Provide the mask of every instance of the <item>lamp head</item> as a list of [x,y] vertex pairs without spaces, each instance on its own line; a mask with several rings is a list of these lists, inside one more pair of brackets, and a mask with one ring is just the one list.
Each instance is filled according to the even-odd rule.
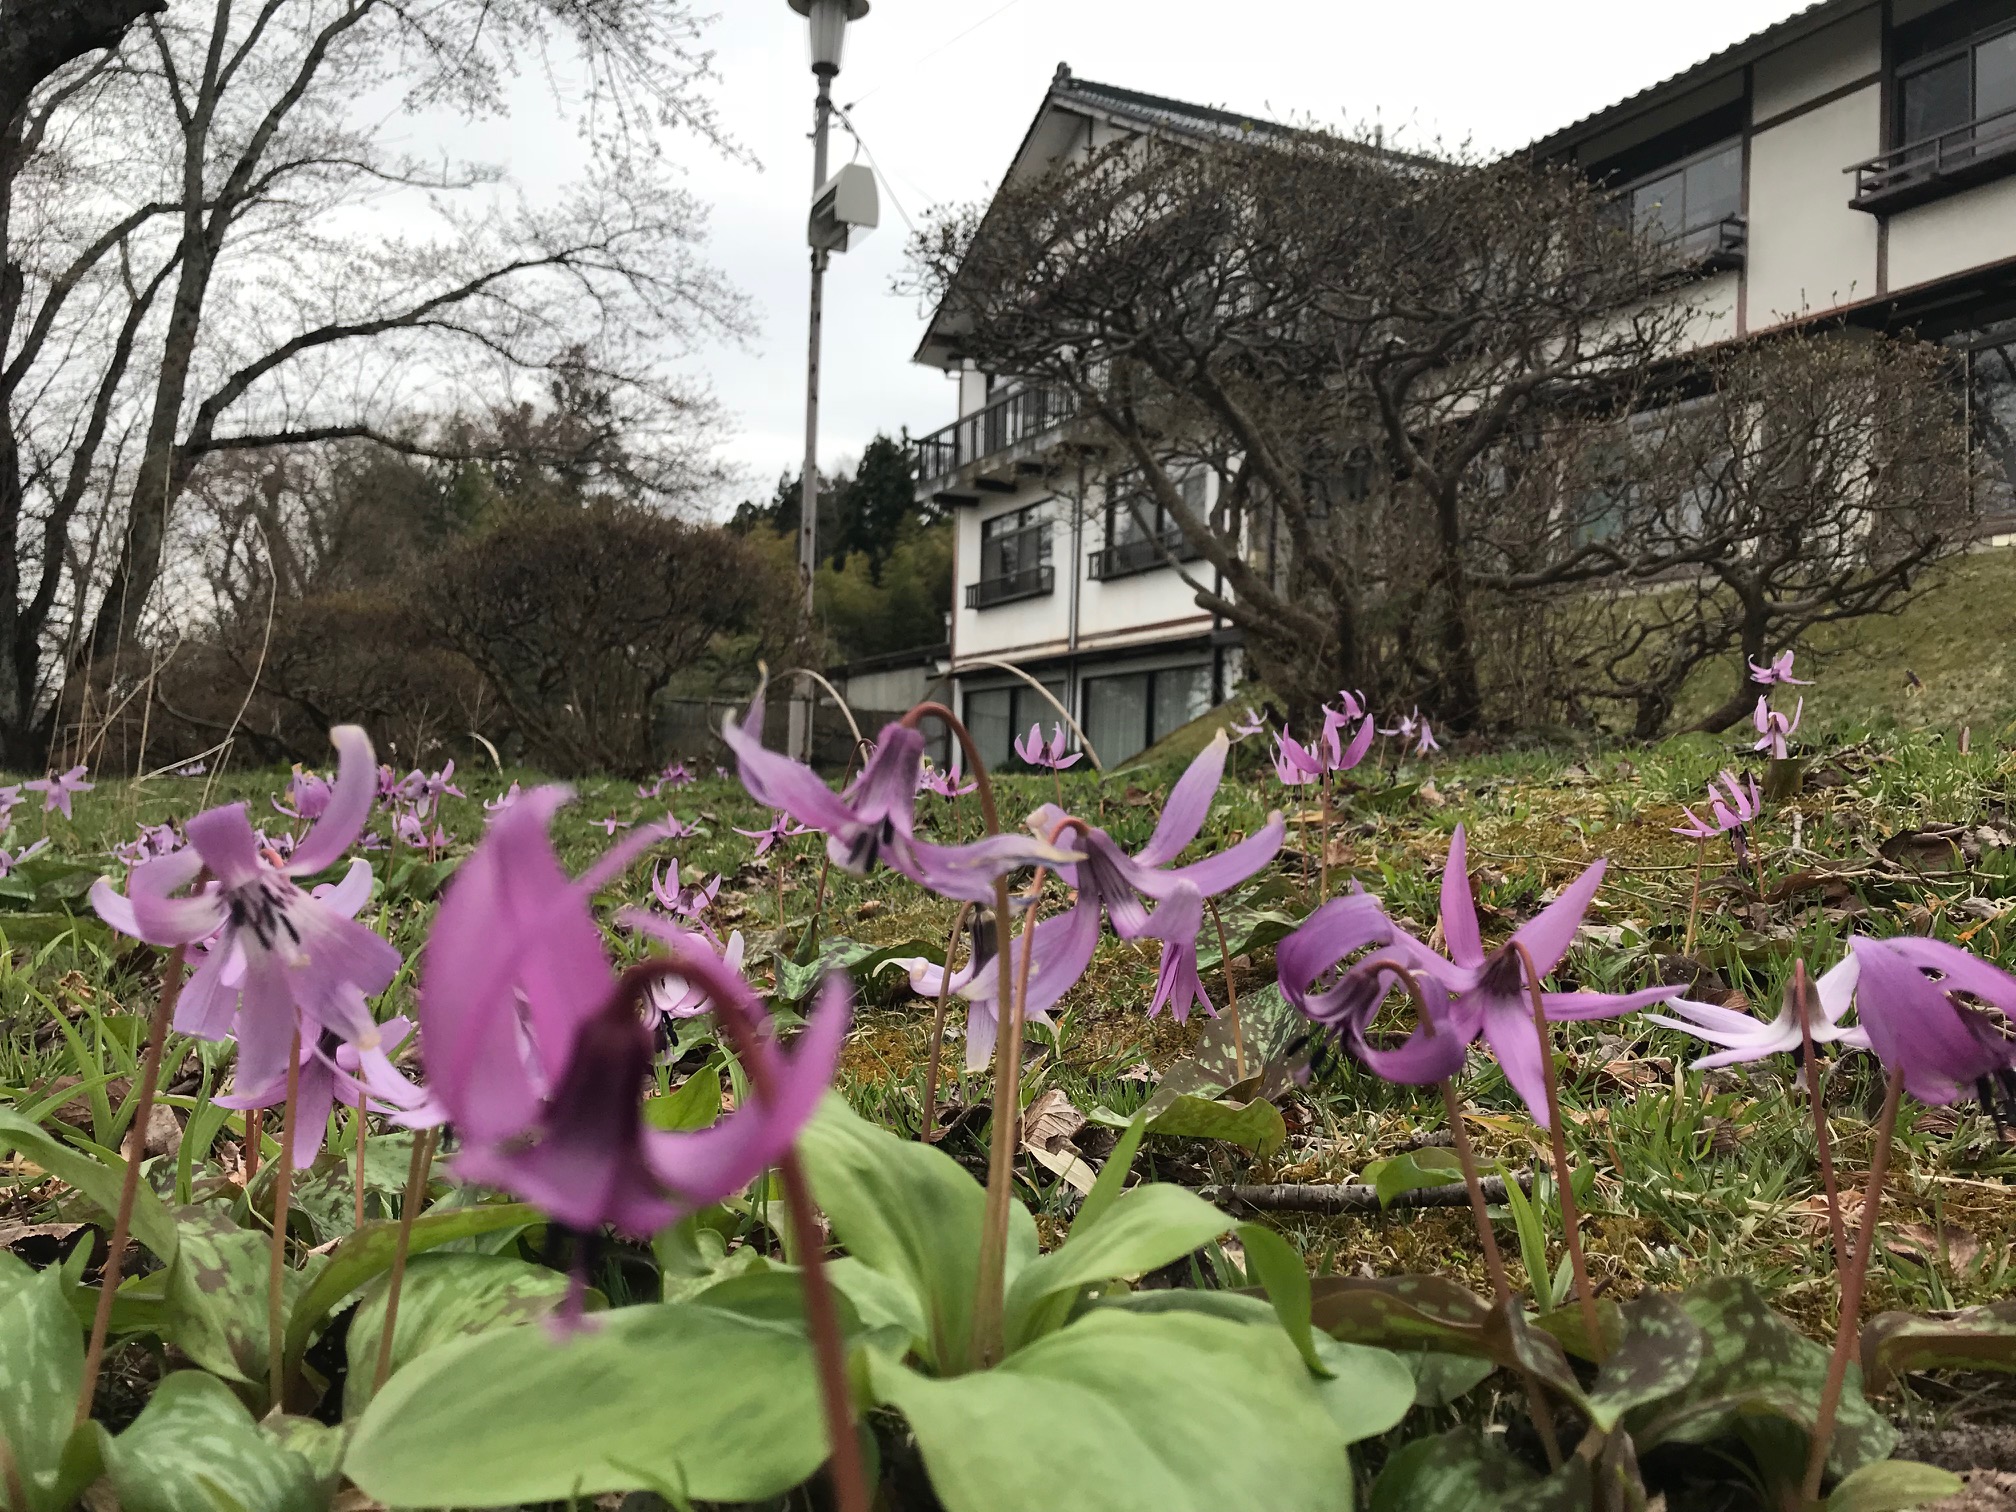
[[809,20],[811,65],[814,72],[828,77],[837,75],[840,70],[846,26],[849,22],[861,19],[870,9],[869,0],[789,0],[792,9]]

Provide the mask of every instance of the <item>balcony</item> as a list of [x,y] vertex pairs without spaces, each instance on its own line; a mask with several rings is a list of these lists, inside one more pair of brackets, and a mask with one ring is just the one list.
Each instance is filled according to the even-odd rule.
[[1015,389],[939,431],[913,442],[920,492],[932,492],[966,468],[994,459],[1019,460],[1006,455],[1020,448],[1033,452],[1029,444],[1062,426],[1079,412],[1077,402],[1067,390],[1041,385]]
[[1053,566],[1043,565],[1004,575],[983,579],[967,586],[965,602],[968,609],[983,610],[1014,602],[1050,595],[1054,591],[1055,575]]
[[1747,254],[1747,220],[1739,215],[1732,215],[1690,229],[1673,238],[1668,245],[1687,268],[1696,271],[1722,271],[1742,268]]
[[1088,576],[1094,581],[1105,582],[1145,573],[1167,565],[1172,557],[1179,562],[1195,561],[1201,554],[1185,540],[1180,531],[1170,531],[1161,536],[1119,543],[1088,553]]
[[1982,118],[1964,126],[1908,144],[1844,170],[1856,176],[1852,208],[1879,215],[1902,210],[2016,171],[2016,108]]

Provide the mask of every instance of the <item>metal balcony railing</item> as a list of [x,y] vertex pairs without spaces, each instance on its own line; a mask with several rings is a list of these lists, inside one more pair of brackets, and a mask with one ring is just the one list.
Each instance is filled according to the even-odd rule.
[[1719,269],[1741,267],[1747,254],[1747,221],[1742,215],[1732,215],[1688,229],[1674,237],[1670,244],[1680,258],[1690,266]]
[[1088,558],[1088,576],[1095,581],[1108,581],[1151,571],[1166,564],[1172,556],[1179,562],[1195,561],[1201,554],[1185,540],[1180,531],[1169,531],[1161,536],[1118,543],[1090,552]]
[[1058,427],[1075,415],[1078,406],[1068,390],[1039,385],[1013,390],[941,430],[913,442],[920,484],[928,485],[944,479],[963,468]]
[[1009,574],[983,579],[966,587],[966,608],[979,610],[1017,601],[1048,595],[1054,591],[1055,574],[1052,566],[1045,565]]
[[1856,176],[1853,208],[1883,214],[1933,199],[1953,190],[2016,171],[2016,107],[1907,144],[1844,170]]

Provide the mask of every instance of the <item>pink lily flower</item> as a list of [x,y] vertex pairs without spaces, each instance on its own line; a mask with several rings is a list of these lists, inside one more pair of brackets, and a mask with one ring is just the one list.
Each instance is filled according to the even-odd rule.
[[23,786],[27,791],[42,792],[45,796],[45,813],[60,810],[66,819],[72,819],[72,800],[75,795],[93,790],[95,785],[83,779],[88,769],[80,763],[63,773],[26,782]]
[[1781,761],[1787,759],[1789,738],[1799,727],[1803,712],[1803,695],[1799,700],[1794,713],[1790,718],[1769,706],[1768,696],[1760,696],[1753,718],[1753,724],[1761,737],[1752,748],[1759,752],[1769,750],[1773,758]]
[[[410,1128],[433,1127],[445,1117],[426,1091],[415,1085],[393,1065],[383,1045],[390,1044],[395,1051],[412,1033],[411,1021],[397,1016],[379,1026],[369,1043],[349,1044],[325,1028],[311,1045],[305,1042],[297,1080],[297,1102],[291,1164],[296,1171],[310,1168],[322,1149],[330,1116],[337,1105],[353,1109],[362,1106],[386,1116],[391,1123]],[[287,1079],[284,1067],[279,1078],[267,1085],[214,1098],[220,1106],[240,1110],[260,1109],[285,1104]]]
[[11,813],[23,801],[23,790],[20,784],[0,785],[0,830],[4,830],[11,821]]
[[463,1179],[497,1186],[539,1206],[556,1223],[585,1234],[610,1224],[627,1237],[646,1238],[680,1217],[739,1192],[786,1153],[830,1084],[850,1019],[851,988],[843,974],[830,977],[791,1054],[780,1053],[769,1034],[769,1019],[747,983],[709,950],[684,942],[669,953],[678,974],[722,1011],[743,1017],[774,1102],[755,1096],[709,1130],[678,1134],[648,1128],[640,1100],[655,1048],[635,995],[618,983],[589,904],[642,850],[643,835],[619,845],[579,878],[568,879],[551,844],[549,824],[570,793],[549,786],[532,792],[498,819],[449,886],[422,956],[419,1009],[430,1087],[463,1139],[454,1167]]
[[487,812],[494,814],[509,808],[518,801],[521,795],[520,784],[514,781],[506,792],[494,799],[484,801],[483,806]]
[[1423,758],[1442,749],[1435,737],[1428,719],[1421,718],[1418,727],[1418,737],[1413,751],[1417,758]]
[[771,825],[764,830],[750,831],[735,827],[734,832],[756,841],[753,857],[759,859],[766,855],[773,846],[783,840],[814,832],[806,826],[795,823],[787,813],[779,812],[775,816]]
[[1027,737],[1018,737],[1012,743],[1015,752],[1027,765],[1059,771],[1068,769],[1082,759],[1082,753],[1066,754],[1066,734],[1061,724],[1055,724],[1053,737],[1046,748],[1041,736],[1040,723],[1032,724]]
[[284,816],[298,820],[311,821],[321,816],[328,806],[331,790],[326,780],[311,772],[305,772],[298,762],[294,765],[289,784],[288,800],[292,807],[283,806],[278,798],[270,800],[273,808]]
[[[1847,943],[1858,973],[1853,985],[1858,1019],[1878,1060],[1889,1070],[1902,1073],[1906,1091],[1923,1103],[1946,1106],[1974,1093],[1994,1113],[1998,1088],[2005,1104],[2016,1085],[2016,1043],[2008,1039],[2009,1017],[2016,1012],[2016,978],[1958,946],[1927,938],[1905,936],[1886,939],[1853,938]],[[1960,1000],[1956,992],[1987,1006]]]
[[612,814],[604,818],[592,822],[605,830],[605,835],[612,838],[621,830],[633,827],[634,821],[622,821]]
[[[1376,733],[1375,721],[1360,714],[1332,710],[1325,706],[1321,750],[1328,772],[1339,772],[1351,770],[1361,763],[1371,746]],[[1359,729],[1347,746],[1343,741],[1342,732],[1350,718],[1361,718]]]
[[358,859],[327,901],[303,892],[295,881],[328,870],[356,842],[370,811],[374,793],[371,744],[362,729],[346,725],[330,732],[340,754],[339,772],[327,810],[283,864],[262,849],[242,802],[212,809],[187,821],[188,847],[134,867],[123,896],[101,878],[89,894],[99,917],[124,934],[162,946],[213,943],[183,988],[175,1018],[176,1030],[212,1041],[236,1034],[240,1085],[262,1089],[284,1074],[296,1024],[308,1042],[325,1029],[354,1044],[368,1044],[377,1031],[364,1000],[388,987],[402,962],[397,949],[350,918],[370,895],[370,867]]
[[[746,947],[742,933],[734,930],[725,945],[714,938],[703,938],[637,910],[626,910],[621,916],[623,921],[668,943],[689,943],[692,949],[708,949],[719,957],[727,971],[742,973]],[[646,994],[646,1007],[661,1019],[684,1020],[700,1016],[714,1007],[714,1002],[704,986],[676,974],[654,981]]]
[[1268,720],[1249,706],[1241,719],[1233,721],[1227,728],[1229,736],[1233,744],[1239,744],[1250,738],[1264,733],[1268,727]]
[[654,868],[651,880],[651,891],[661,907],[679,918],[692,919],[705,911],[714,901],[723,880],[718,873],[704,886],[681,887],[678,882],[678,863],[674,860],[669,867],[669,875],[661,875],[660,869]]
[[946,799],[971,795],[977,788],[977,781],[971,781],[961,786],[963,750],[959,743],[953,742],[948,767],[941,771],[927,760],[920,764],[920,791],[927,791]]
[[1722,1048],[1691,1063],[1694,1069],[1710,1069],[1742,1062],[1754,1062],[1776,1054],[1799,1052],[1807,1035],[1814,1044],[1839,1043],[1858,1050],[1871,1048],[1867,1030],[1841,1024],[1852,1005],[1860,972],[1856,957],[1852,954],[1813,982],[1804,1033],[1792,994],[1788,993],[1778,1015],[1768,1022],[1745,1012],[1676,998],[1665,1004],[1669,1014],[1646,1013],[1647,1020],[1682,1032]]
[[1789,650],[1782,653],[1767,665],[1761,666],[1753,661],[1748,663],[1751,681],[1761,686],[1785,685],[1808,686],[1813,685],[1811,681],[1798,679],[1793,675],[1794,651]]
[[1293,738],[1286,726],[1276,736],[1273,757],[1277,778],[1284,786],[1298,786],[1320,780],[1326,769],[1322,753],[1313,746],[1305,746]]
[[1690,808],[1682,807],[1689,824],[1672,828],[1672,832],[1683,837],[1706,841],[1741,829],[1757,819],[1762,812],[1762,794],[1753,776],[1744,787],[1732,771],[1725,770],[1717,781],[1710,781],[1708,792],[1711,821],[1705,821]]
[[17,853],[10,856],[4,849],[0,849],[0,878],[8,877],[19,864],[26,861],[46,848],[49,843],[45,837],[30,844]]

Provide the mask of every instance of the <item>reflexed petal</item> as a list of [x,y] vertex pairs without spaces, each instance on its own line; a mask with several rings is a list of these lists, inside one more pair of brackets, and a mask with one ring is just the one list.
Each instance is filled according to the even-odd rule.
[[268,953],[262,951],[246,957],[242,993],[234,1030],[238,1046],[236,1077],[239,1085],[262,1088],[285,1076],[290,1048],[299,1019],[294,999],[282,969]]
[[1173,786],[1151,838],[1135,856],[1146,867],[1163,867],[1173,862],[1202,831],[1212,800],[1220,786],[1230,742],[1220,729]]
[[1483,964],[1484,956],[1470,878],[1467,869],[1467,841],[1465,828],[1459,824],[1452,836],[1441,887],[1440,920],[1451,958],[1462,967],[1477,967]]
[[1842,961],[1814,981],[1812,991],[1829,1023],[1838,1025],[1853,1004],[1860,973],[1859,959],[1851,949]]
[[1566,954],[1607,870],[1607,861],[1599,860],[1587,869],[1537,916],[1516,930],[1512,938],[1525,946],[1537,972],[1544,978]]
[[1524,1102],[1535,1122],[1544,1128],[1549,1126],[1541,1045],[1524,997],[1516,998],[1490,998],[1483,1003],[1483,1034],[1508,1081]]
[[737,758],[742,784],[759,803],[784,812],[805,825],[837,835],[856,823],[853,810],[808,767],[762,746],[763,701],[760,695],[751,703],[747,716],[739,725],[731,715],[723,724],[723,739]]
[[[1368,717],[1361,723],[1356,735],[1335,763],[1335,770],[1342,771],[1352,770],[1361,763],[1368,752],[1377,733],[1374,721]],[[1432,741],[1424,740],[1424,745],[1432,747]]]
[[1173,891],[1156,909],[1143,935],[1164,941],[1156,989],[1147,1014],[1153,1019],[1166,1003],[1178,1023],[1185,1022],[1194,1002],[1215,1015],[1216,1009],[1204,991],[1197,966],[1197,938],[1203,924],[1203,896],[1195,887],[1183,886]]
[[1468,1046],[1477,1031],[1474,1014],[1459,1011],[1443,988],[1431,978],[1417,977],[1424,1002],[1417,1006],[1417,1025],[1403,1045],[1391,1050],[1375,1049],[1365,1040],[1363,1032],[1383,1001],[1389,973],[1381,969],[1366,974],[1380,979],[1365,1013],[1354,1017],[1347,1030],[1353,1054],[1384,1080],[1406,1085],[1432,1085],[1457,1074],[1463,1068]]
[[1219,853],[1184,867],[1150,874],[1137,885],[1151,897],[1164,897],[1171,886],[1192,886],[1206,896],[1214,896],[1232,889],[1258,873],[1276,858],[1285,839],[1286,821],[1277,810],[1260,831]]
[[258,841],[242,802],[206,811],[190,819],[186,826],[190,846],[224,889],[228,892],[257,880],[263,863],[258,853]]
[[339,753],[339,769],[325,809],[294,852],[286,870],[293,876],[311,876],[332,866],[356,843],[371,813],[377,790],[375,757],[367,735],[359,726],[349,725],[333,728],[329,736]]
[[315,890],[316,900],[333,912],[347,919],[353,919],[370,900],[373,883],[373,871],[368,861],[359,858],[353,860],[340,881]]
[[1611,994],[1594,992],[1542,993],[1543,1010],[1550,1022],[1585,1021],[1610,1018],[1668,1001],[1685,989],[1677,987],[1657,987],[1626,994]]
[[243,966],[242,955],[237,958],[237,973],[226,973],[234,952],[232,947],[220,945],[197,958],[199,962],[184,984],[176,1005],[173,1026],[177,1032],[214,1042],[223,1040],[230,1034],[239,1003]]
[[137,937],[162,945],[196,942],[216,932],[226,921],[226,905],[214,888],[187,895],[177,895],[193,882],[206,863],[194,846],[138,865],[129,873],[127,898]]
[[994,901],[994,881],[1026,866],[1045,865],[1058,868],[1084,859],[1081,852],[1054,847],[1033,837],[1007,832],[963,845],[949,846],[900,837],[881,858],[894,870],[947,899],[985,904]]
[[1277,946],[1277,974],[1283,994],[1305,1015],[1311,1013],[1307,1003],[1314,984],[1327,972],[1368,946],[1388,944],[1396,932],[1376,897],[1370,893],[1356,892],[1324,902]]
[[2016,1050],[1998,1037],[1992,1037],[1946,995],[1961,973],[1940,984],[1926,978],[1919,962],[1932,956],[1921,948],[1939,942],[1854,939],[1849,944],[1861,963],[1857,1002],[1861,1026],[1869,1035],[1873,1050],[1888,1070],[1902,1073],[1907,1091],[1924,1103],[1947,1104],[1969,1094],[1978,1080],[2016,1061]]

